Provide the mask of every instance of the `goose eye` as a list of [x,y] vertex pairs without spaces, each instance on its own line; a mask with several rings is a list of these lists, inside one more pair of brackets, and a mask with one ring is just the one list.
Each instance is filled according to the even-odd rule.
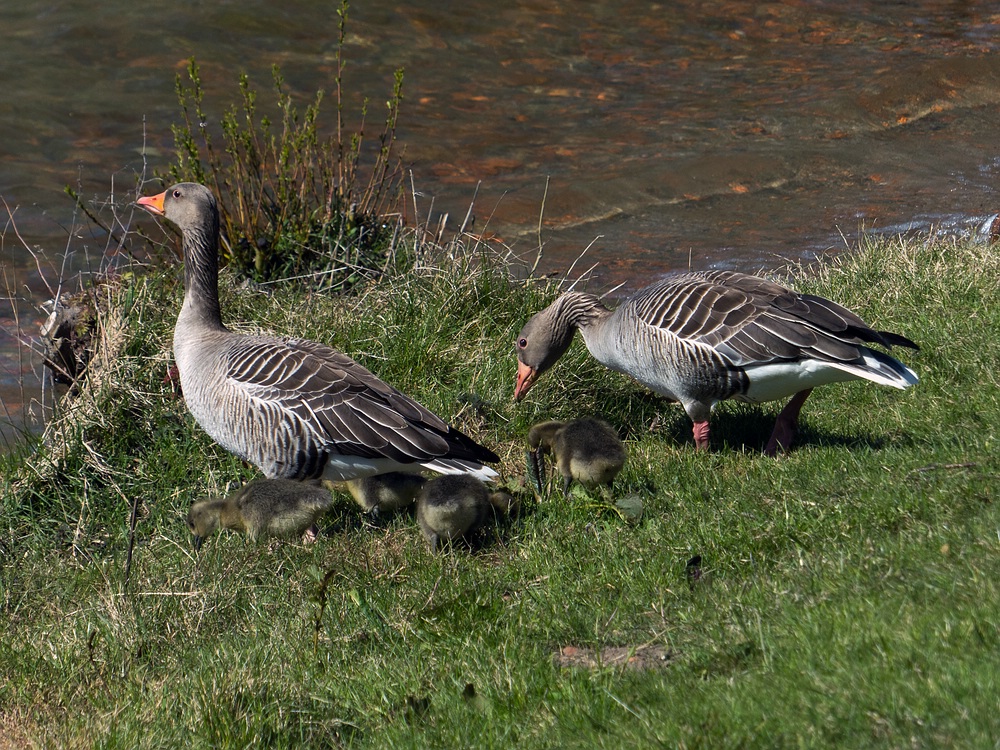
[[176,198],[180,198],[182,194],[180,190],[176,188],[173,192],[172,197]]
[[527,342],[528,343],[526,338],[520,338],[517,343],[518,348],[523,349],[527,346]]

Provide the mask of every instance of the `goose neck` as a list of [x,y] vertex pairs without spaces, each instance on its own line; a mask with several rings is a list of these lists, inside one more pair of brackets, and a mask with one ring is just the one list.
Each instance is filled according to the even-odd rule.
[[583,333],[601,325],[612,312],[605,307],[595,295],[579,292],[569,292],[562,297],[558,316],[570,327],[578,329]]
[[222,326],[218,286],[218,223],[204,227],[185,230],[183,237],[183,248],[185,268],[185,296],[182,312],[186,318],[196,320],[207,326],[216,327]]

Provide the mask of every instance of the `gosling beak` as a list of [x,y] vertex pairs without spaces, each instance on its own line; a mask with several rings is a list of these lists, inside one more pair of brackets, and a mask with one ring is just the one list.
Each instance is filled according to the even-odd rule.
[[520,401],[526,394],[538,378],[538,371],[522,362],[518,361],[517,375],[514,396],[515,401]]
[[204,538],[199,536],[195,535],[192,538],[192,543],[194,548],[196,552],[200,551],[201,546]]
[[166,190],[162,193],[157,195],[139,198],[135,203],[153,214],[162,216],[164,213],[164,201],[166,194]]

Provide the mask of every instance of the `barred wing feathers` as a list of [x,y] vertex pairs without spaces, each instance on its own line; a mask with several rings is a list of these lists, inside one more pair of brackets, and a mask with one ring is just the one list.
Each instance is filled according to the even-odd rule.
[[831,362],[853,362],[862,357],[865,344],[900,345],[917,348],[910,340],[896,334],[873,330],[859,317],[840,305],[816,296],[798,294],[760,277],[725,271],[677,274],[641,291],[624,303],[638,320],[691,344],[709,346],[737,366],[743,367],[777,361],[811,358]]
[[497,456],[454,429],[427,409],[389,385],[347,356],[319,343],[306,340],[259,337],[241,337],[228,352],[226,378],[232,386],[241,390],[256,403],[262,413],[273,415],[303,435],[308,435],[315,446],[332,453],[374,458],[384,457],[403,462],[427,462],[443,457],[490,462],[499,460]]

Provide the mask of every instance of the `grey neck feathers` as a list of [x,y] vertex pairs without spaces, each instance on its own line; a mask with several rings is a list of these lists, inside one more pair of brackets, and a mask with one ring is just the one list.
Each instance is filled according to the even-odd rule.
[[595,295],[581,292],[568,292],[560,297],[557,303],[555,314],[560,323],[571,329],[577,328],[584,329],[595,323],[599,322],[611,314],[610,310],[603,305]]
[[183,248],[185,268],[185,307],[190,315],[197,317],[202,324],[214,327],[222,327],[221,312],[218,290],[218,223],[210,219],[204,225],[189,228],[183,232]]

